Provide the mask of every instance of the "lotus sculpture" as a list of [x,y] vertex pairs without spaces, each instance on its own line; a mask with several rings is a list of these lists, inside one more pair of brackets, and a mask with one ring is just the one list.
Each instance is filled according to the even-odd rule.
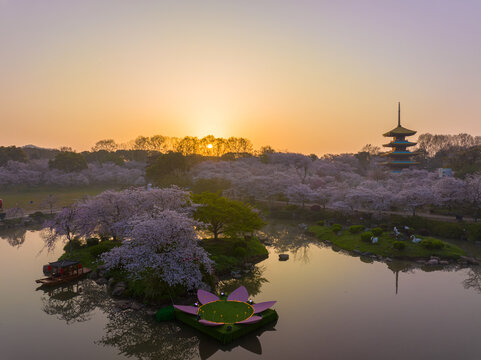
[[240,286],[226,297],[221,298],[209,292],[199,289],[197,295],[200,306],[194,306],[174,305],[175,308],[183,312],[197,316],[198,322],[206,326],[220,326],[226,324],[253,324],[259,322],[262,318],[261,313],[274,305],[277,301],[271,301],[259,303],[253,303],[249,300],[249,295],[247,290],[244,286]]

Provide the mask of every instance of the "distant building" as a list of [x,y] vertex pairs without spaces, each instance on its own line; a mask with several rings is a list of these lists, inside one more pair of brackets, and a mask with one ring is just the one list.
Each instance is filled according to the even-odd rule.
[[448,177],[453,177],[453,172],[451,168],[438,168],[438,174],[439,178]]
[[400,115],[400,103],[398,103],[398,126],[394,129],[384,134],[385,137],[392,137],[393,139],[390,143],[382,145],[385,147],[391,147],[392,150],[381,155],[389,158],[390,159],[382,164],[387,166],[394,172],[399,172],[403,169],[419,164],[418,162],[412,160],[411,157],[417,154],[406,149],[417,144],[406,140],[406,137],[416,134],[416,131],[407,129],[401,126]]

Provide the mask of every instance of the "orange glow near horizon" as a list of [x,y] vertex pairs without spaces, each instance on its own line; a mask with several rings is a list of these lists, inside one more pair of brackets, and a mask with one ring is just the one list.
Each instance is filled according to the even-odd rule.
[[[244,137],[251,140],[256,149],[267,144],[278,150],[318,154],[356,152],[366,144],[381,145],[383,140],[382,134],[396,125],[396,103],[401,100],[403,107],[402,120],[405,126],[421,133],[460,133],[481,134],[481,108],[478,104],[481,93],[481,73],[477,70],[481,57],[481,26],[475,14],[479,13],[477,5],[439,5],[434,14],[431,6],[416,3],[391,5],[360,6],[358,1],[347,4],[316,2],[263,1],[255,3],[214,1],[200,4],[194,0],[176,3],[141,1],[86,0],[81,2],[39,1],[0,1],[0,42],[2,46],[0,61],[0,146],[33,144],[46,147],[70,146],[77,150],[89,149],[100,139],[114,139],[121,144],[141,135],[188,136]],[[451,14],[456,14],[464,22],[451,25]]]

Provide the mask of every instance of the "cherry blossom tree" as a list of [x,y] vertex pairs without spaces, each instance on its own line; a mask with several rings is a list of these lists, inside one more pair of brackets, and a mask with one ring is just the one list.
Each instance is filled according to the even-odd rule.
[[21,218],[25,215],[25,211],[17,204],[16,206],[9,208],[6,211],[6,218]]
[[411,212],[414,217],[416,214],[416,210],[421,207],[430,204],[434,201],[434,196],[430,187],[422,183],[417,185],[407,186],[401,191],[397,195],[397,203],[402,207],[403,207]]
[[45,228],[42,234],[45,246],[49,251],[53,251],[58,241],[68,242],[69,246],[69,252],[72,252],[72,241],[77,234],[81,233],[81,228],[82,220],[78,217],[81,213],[78,206],[74,205],[69,207],[65,207],[58,213],[57,213],[53,219],[47,221],[44,225]]
[[296,203],[301,203],[304,208],[305,203],[309,201],[313,201],[315,196],[315,192],[306,184],[299,183],[294,185],[289,186],[286,191],[286,194],[290,201]]
[[197,223],[185,214],[170,210],[163,210],[152,214],[147,214],[134,218],[126,224],[124,235],[125,239],[120,246],[113,249],[109,252],[102,254],[101,258],[108,269],[119,268],[124,270],[134,279],[147,277],[155,278],[169,286],[181,285],[191,289],[203,286],[203,272],[212,273],[212,262],[203,248],[198,245],[198,239],[194,229]]
[[470,203],[472,207],[474,212],[473,217],[476,223],[478,216],[479,211],[481,208],[481,173],[477,173],[466,176],[466,200]]
[[79,203],[76,219],[79,231],[78,235],[83,237],[96,236],[107,238],[119,239],[122,235],[123,227],[128,220],[135,216],[146,214],[151,214],[156,211],[171,210],[186,213],[192,212],[193,207],[190,201],[190,194],[186,191],[174,186],[175,187],[167,188],[146,190],[142,188],[120,191],[121,192],[109,190]]
[[446,206],[450,208],[454,205],[461,203],[466,197],[466,184],[463,180],[452,177],[444,177],[436,181],[433,185],[433,192],[435,199],[436,204]]

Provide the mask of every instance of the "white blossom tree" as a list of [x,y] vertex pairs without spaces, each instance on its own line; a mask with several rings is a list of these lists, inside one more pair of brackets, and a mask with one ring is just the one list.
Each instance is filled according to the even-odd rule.
[[122,245],[113,249],[109,252],[102,254],[101,258],[108,269],[119,268],[124,270],[133,278],[153,277],[165,283],[169,286],[181,285],[191,289],[202,286],[203,272],[212,273],[212,262],[203,248],[198,245],[198,239],[194,229],[197,223],[185,214],[170,210],[163,210],[151,215],[145,214],[126,223]]

